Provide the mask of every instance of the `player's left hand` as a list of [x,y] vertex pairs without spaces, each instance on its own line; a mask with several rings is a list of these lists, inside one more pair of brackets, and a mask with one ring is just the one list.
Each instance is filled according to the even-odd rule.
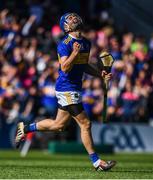
[[111,80],[112,78],[112,73],[107,73],[104,69],[101,74],[102,78],[107,81]]

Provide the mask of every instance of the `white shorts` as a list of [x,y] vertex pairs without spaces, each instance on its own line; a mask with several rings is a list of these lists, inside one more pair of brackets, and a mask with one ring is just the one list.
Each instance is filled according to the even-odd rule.
[[78,91],[72,91],[62,92],[56,91],[56,96],[58,100],[58,104],[62,105],[60,106],[65,106],[73,104],[77,104],[82,102],[82,93]]

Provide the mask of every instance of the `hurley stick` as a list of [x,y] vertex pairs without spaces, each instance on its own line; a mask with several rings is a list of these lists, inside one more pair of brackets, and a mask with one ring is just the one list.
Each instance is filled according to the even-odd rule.
[[[103,69],[108,73],[112,72],[111,71],[111,70],[114,60],[112,56],[112,55],[107,52],[103,52],[100,54],[100,58],[103,65]],[[104,80],[104,94],[103,109],[102,118],[103,116],[103,122],[106,122],[107,116],[107,94],[109,86],[109,81],[105,79]]]

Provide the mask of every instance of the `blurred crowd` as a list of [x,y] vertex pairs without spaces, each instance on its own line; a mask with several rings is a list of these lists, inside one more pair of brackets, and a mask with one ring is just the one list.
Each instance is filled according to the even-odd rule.
[[[108,92],[108,121],[115,122],[138,122],[143,123],[147,122],[152,121],[153,115],[152,106],[153,108],[153,45],[153,39],[151,36],[149,44],[146,44],[144,36],[135,36],[131,32],[127,32],[121,35],[114,34],[115,29],[114,31],[113,27],[107,26],[97,31],[90,30],[85,33],[86,37],[90,39],[93,45],[91,50],[91,54],[90,61],[96,61],[97,57],[98,51],[104,50],[108,50],[113,56],[115,60],[112,70],[113,78],[110,84],[110,88]],[[92,120],[93,119],[101,121],[101,116],[103,109],[103,93],[101,81],[97,78],[91,78],[93,79],[86,78],[83,85],[84,89],[84,99],[85,107],[90,115]]]
[[[64,36],[58,24],[59,19],[53,23],[48,22],[44,25],[43,21],[44,15],[44,11],[42,6],[30,6],[29,14],[23,18],[23,17],[9,11],[9,9],[4,9],[0,11],[0,122],[5,121],[9,124],[20,121],[31,122],[47,117],[55,118],[57,111],[57,100],[55,96],[55,85],[58,74],[59,63],[57,59],[56,48],[58,43]],[[108,113],[107,117],[109,122],[150,122],[153,118],[153,59],[153,37],[150,37],[150,41],[146,42],[144,37],[140,35],[135,35],[129,32],[118,33],[114,27],[112,19],[105,10],[97,19],[98,27],[94,21],[86,23],[82,34],[91,41],[92,45],[89,62],[96,63],[99,61],[98,56],[101,51],[108,50],[113,56],[115,60],[112,70],[113,76],[108,93]],[[85,110],[92,121],[97,121],[102,122],[103,102],[103,92],[101,79],[85,74],[83,81],[83,101]]]

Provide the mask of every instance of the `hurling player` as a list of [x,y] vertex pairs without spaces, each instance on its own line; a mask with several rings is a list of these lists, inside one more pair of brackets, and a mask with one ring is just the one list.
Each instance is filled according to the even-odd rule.
[[60,22],[60,27],[66,34],[63,40],[58,44],[57,51],[60,65],[59,70],[59,76],[56,82],[56,96],[58,100],[58,112],[55,120],[51,119],[45,119],[39,122],[26,125],[21,122],[18,125],[17,133],[15,141],[17,148],[24,139],[26,133],[30,132],[39,131],[62,131],[69,120],[73,117],[78,124],[80,128],[82,142],[87,152],[92,163],[96,170],[108,170],[112,168],[116,163],[115,161],[107,161],[101,160],[97,153],[96,153],[94,148],[93,141],[91,133],[91,123],[84,110],[82,103],[82,97],[81,93],[82,89],[82,79],[84,72],[88,73],[88,74],[109,80],[111,79],[111,73],[107,74],[104,70],[102,72],[95,67],[88,64],[88,61],[90,50],[91,45],[89,41],[81,35],[81,31],[83,26],[83,23],[81,17],[75,13],[66,13],[61,17]]

